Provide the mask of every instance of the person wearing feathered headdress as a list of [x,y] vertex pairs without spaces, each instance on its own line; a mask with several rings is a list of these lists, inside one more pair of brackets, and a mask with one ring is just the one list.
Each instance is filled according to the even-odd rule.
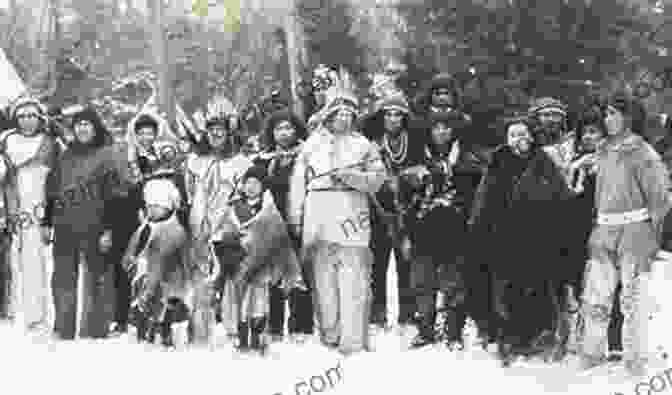
[[15,319],[17,324],[32,330],[43,330],[48,328],[48,308],[50,300],[48,293],[47,260],[46,244],[51,237],[40,226],[46,201],[45,197],[48,176],[56,166],[61,149],[56,138],[47,132],[46,111],[40,100],[30,97],[23,97],[16,100],[10,108],[10,117],[17,128],[4,131],[0,137],[0,147],[8,170],[2,181],[6,213],[5,222],[6,229],[12,234],[9,261],[11,276],[8,311],[10,318]]
[[289,205],[289,223],[294,233],[302,236],[302,254],[305,265],[309,265],[315,288],[315,299],[322,343],[337,349],[346,354],[369,349],[368,328],[370,300],[370,278],[373,258],[369,247],[371,232],[369,197],[379,189],[385,178],[385,168],[377,147],[354,129],[353,124],[358,114],[358,101],[348,74],[341,70],[338,81],[327,92],[327,101],[321,113],[321,126],[310,135],[297,159],[291,181]]
[[327,93],[331,87],[333,87],[338,78],[338,73],[332,69],[321,63],[313,72],[312,84],[313,94],[315,101],[315,107],[312,113],[308,119],[307,126],[309,133],[316,129],[322,121],[322,112],[328,100]]
[[[186,172],[190,203],[189,227],[194,239],[191,255],[191,260],[194,267],[196,289],[193,304],[195,323],[195,342],[209,342],[212,338],[211,330],[214,323],[214,303],[215,283],[212,279],[213,274],[217,269],[216,259],[210,249],[210,244],[216,242],[217,235],[212,233],[222,220],[222,215],[230,206],[229,200],[237,190],[240,179],[247,169],[253,165],[252,160],[240,152],[242,142],[235,126],[235,108],[231,102],[224,97],[219,96],[212,99],[208,105],[208,112],[204,117],[206,133],[207,150],[192,154],[187,161]],[[237,328],[237,322],[224,322],[230,335],[235,335]],[[227,289],[218,290],[226,294]]]

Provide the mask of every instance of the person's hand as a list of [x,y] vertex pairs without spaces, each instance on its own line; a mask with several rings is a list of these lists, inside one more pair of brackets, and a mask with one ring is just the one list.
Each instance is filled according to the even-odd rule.
[[41,238],[43,242],[43,243],[47,244],[51,243],[52,239],[51,234],[52,236],[52,230],[50,227],[46,226],[41,226],[40,229]]
[[105,230],[102,234],[99,239],[99,248],[102,253],[106,253],[109,252],[112,247],[113,242],[112,237],[112,231],[110,230]]

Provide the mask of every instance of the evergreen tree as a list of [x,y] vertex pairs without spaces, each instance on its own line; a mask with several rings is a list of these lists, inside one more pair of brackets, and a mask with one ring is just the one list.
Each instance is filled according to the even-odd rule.
[[354,74],[360,76],[366,71],[364,51],[352,31],[353,20],[351,7],[346,0],[298,0],[297,5],[298,14],[305,31],[310,60],[313,66],[322,63],[336,67],[342,66]]

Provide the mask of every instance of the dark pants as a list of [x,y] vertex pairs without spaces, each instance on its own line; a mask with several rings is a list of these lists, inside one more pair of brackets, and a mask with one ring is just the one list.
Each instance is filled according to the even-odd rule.
[[[287,299],[289,307],[288,330],[289,334],[312,334],[314,327],[314,304],[312,292],[313,284],[310,272],[304,268],[302,275],[307,288],[307,290],[292,289],[287,297],[279,286],[272,286],[270,289],[270,301],[269,330],[272,335],[283,335],[285,318],[286,314],[285,303]],[[300,251],[300,238],[291,236],[292,240],[297,251]]]
[[304,291],[296,289],[291,290],[287,298],[286,298],[282,289],[276,285],[270,288],[270,333],[274,335],[283,335],[285,315],[286,317],[285,301],[288,301],[289,307],[288,330],[290,334],[312,334],[314,320],[312,295],[310,291]]
[[128,323],[131,300],[131,286],[130,279],[127,272],[122,266],[121,258],[114,257],[110,259],[113,261],[109,263],[112,268],[113,266],[114,274],[115,299],[114,303],[115,307],[114,321],[120,325],[125,325]]
[[6,318],[9,312],[8,312],[11,281],[11,274],[8,256],[9,242],[3,239],[0,243],[0,318]]
[[82,240],[74,235],[65,235],[56,233],[53,251],[54,259],[54,268],[52,280],[52,284],[55,312],[54,330],[61,338],[70,340],[75,338],[77,325],[77,297],[80,263],[84,268],[83,284],[83,297],[82,320],[80,328],[80,337],[103,338],[107,336],[108,328],[112,318],[112,271],[98,248],[98,237],[88,240]]
[[547,329],[548,323],[554,313],[549,308],[553,290],[542,281],[537,284],[531,284],[527,282],[523,285],[510,282],[501,285],[501,302],[506,313],[499,317],[500,342],[513,347],[514,352],[525,352],[531,349],[533,342],[543,330]]
[[[624,317],[621,311],[620,304],[617,302],[612,304],[612,306],[610,321],[608,329],[608,335],[609,351],[623,351],[622,338],[622,329]],[[615,301],[619,301],[622,287],[619,285],[616,290],[614,298]]]
[[394,246],[395,242],[389,234],[387,226],[380,217],[374,214],[374,219],[372,222],[372,233],[371,248],[374,258],[372,285],[373,298],[372,311],[372,319],[376,321],[382,321],[386,315],[387,297],[387,275],[390,259],[390,254],[393,250],[395,254],[398,285],[399,315],[399,323],[408,323],[412,320],[415,310],[415,301],[414,294],[410,285],[410,262],[406,260],[399,246]]
[[436,318],[436,300],[438,292],[442,291],[445,296],[443,309],[446,316],[444,327],[444,331],[448,341],[456,341],[461,339],[462,330],[466,320],[465,296],[466,292],[460,266],[452,262],[448,263],[444,261],[450,257],[416,255],[411,274],[411,281],[415,296],[417,312],[419,317],[419,331],[433,331]]

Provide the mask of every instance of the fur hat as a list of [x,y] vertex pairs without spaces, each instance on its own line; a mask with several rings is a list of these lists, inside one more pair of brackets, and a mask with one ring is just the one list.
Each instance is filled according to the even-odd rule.
[[156,178],[148,181],[145,185],[143,191],[144,200],[146,205],[156,205],[170,209],[178,209],[181,205],[181,195],[175,184],[170,180],[166,178]]

